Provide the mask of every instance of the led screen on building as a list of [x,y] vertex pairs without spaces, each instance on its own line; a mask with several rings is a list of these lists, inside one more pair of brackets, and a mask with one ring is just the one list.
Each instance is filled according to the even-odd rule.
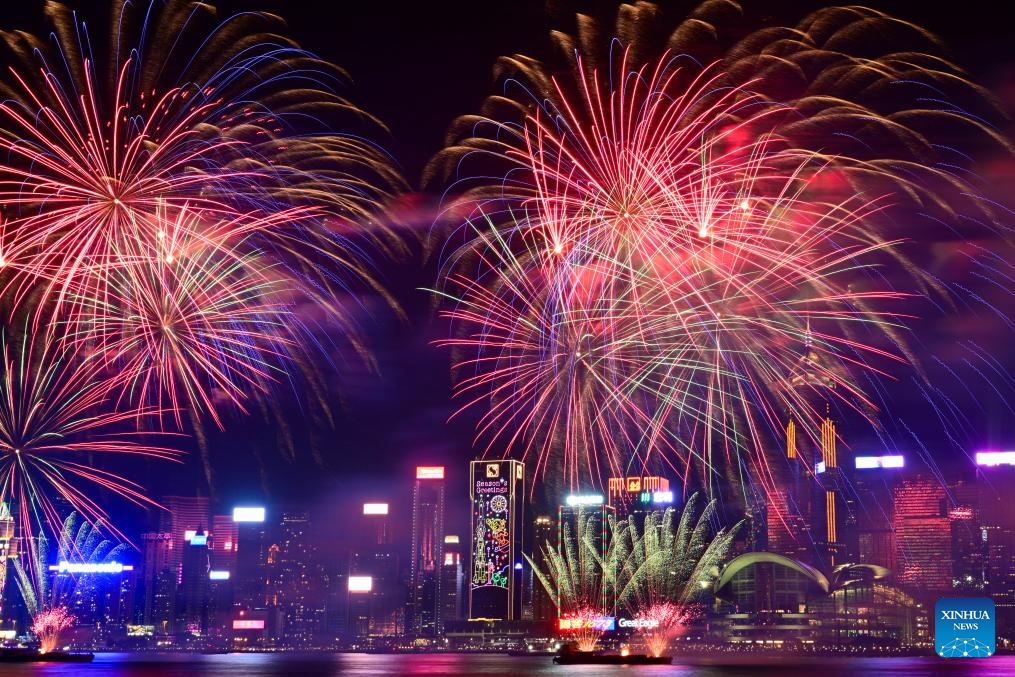
[[472,463],[471,476],[472,522],[472,557],[470,573],[470,618],[515,619],[517,614],[515,599],[517,595],[514,566],[516,559],[520,557],[521,524],[520,503],[516,498],[523,489],[524,476],[522,463],[516,461],[478,461]]

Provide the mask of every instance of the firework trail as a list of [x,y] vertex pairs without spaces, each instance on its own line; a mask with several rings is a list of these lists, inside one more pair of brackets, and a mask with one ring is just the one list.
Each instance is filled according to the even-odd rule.
[[66,607],[56,607],[43,610],[33,617],[31,630],[40,639],[40,653],[47,653],[57,649],[60,636],[65,630],[71,627],[76,619]]
[[[905,296],[947,296],[932,312],[955,302],[955,290],[928,271],[925,239],[893,217],[901,205],[912,207],[931,225],[927,237],[939,237],[942,223],[961,224],[961,238],[997,237],[992,205],[976,200],[976,179],[952,137],[1006,152],[1012,148],[988,123],[1004,115],[993,98],[940,56],[936,39],[912,25],[862,7],[819,10],[794,27],[751,30],[750,22],[736,3],[705,3],[676,26],[668,25],[654,4],[620,5],[614,31],[602,19],[579,14],[573,26],[551,34],[563,58],[544,62],[521,55],[502,58],[495,71],[505,90],[485,103],[484,116],[465,116],[451,127],[449,145],[432,160],[426,180],[438,185],[454,181],[450,210],[473,209],[465,245],[449,255],[439,288],[448,297],[462,396],[478,407],[486,387],[488,412],[479,427],[489,452],[535,454],[541,471],[566,469],[566,484],[602,486],[604,468],[645,466],[655,454],[683,477],[686,491],[731,479],[746,494],[769,495],[776,480],[765,456],[789,418],[800,421],[815,447],[822,400],[879,425],[885,378],[899,364],[926,378],[908,345],[911,319],[898,311]],[[572,331],[591,338],[600,357],[595,372],[613,393],[579,404],[573,389],[541,388],[516,376],[541,373],[564,353],[553,340]],[[519,419],[559,426],[512,436],[496,429],[514,405]],[[890,39],[871,47],[871,28]],[[492,238],[483,222],[487,217],[500,232]]]
[[[138,411],[111,408],[114,392],[119,384],[108,376],[100,363],[55,340],[53,331],[37,335],[27,331],[22,337],[4,333],[1,344],[3,372],[0,376],[0,503],[8,504],[17,521],[18,532],[28,541],[39,533],[59,534],[62,524],[55,501],[62,501],[90,524],[104,523],[109,531],[122,540],[128,540],[113,526],[94,492],[104,490],[141,506],[157,506],[138,483],[98,466],[106,459],[151,459],[177,462],[180,452],[147,443],[141,433],[129,431],[137,421]],[[161,413],[145,407],[141,415]]]
[[[0,34],[16,65],[0,83],[4,98],[0,106],[0,204],[6,220],[0,227],[0,285],[12,312],[34,303],[46,308],[35,320],[65,323],[80,349],[104,354],[101,362],[128,371],[121,403],[131,401],[141,417],[149,405],[171,412],[170,421],[193,429],[208,463],[200,419],[206,415],[221,429],[224,405],[245,413],[252,399],[262,411],[275,407],[266,388],[280,377],[307,377],[303,355],[280,358],[300,320],[289,311],[302,303],[322,310],[314,321],[365,354],[353,305],[342,301],[364,291],[389,298],[374,277],[370,252],[394,252],[400,246],[383,224],[383,204],[405,185],[387,155],[366,138],[384,128],[335,91],[348,80],[345,74],[280,35],[277,16],[249,11],[219,19],[209,3],[174,0],[148,3],[114,3],[107,40],[91,39],[85,23],[65,5],[47,2],[46,13],[55,30],[47,41],[19,31]],[[299,348],[313,351],[316,342],[305,339]]]
[[823,358],[821,375],[841,402],[869,417],[875,404],[859,385],[858,371],[880,374],[877,360],[905,360],[892,303],[904,297],[873,276],[875,265],[898,262],[892,243],[867,225],[880,208],[876,201],[828,195],[822,183],[836,169],[824,158],[779,148],[769,137],[744,136],[742,132],[768,110],[730,127],[731,108],[749,109],[755,100],[748,91],[730,90],[714,100],[712,79],[673,95],[675,76],[665,61],[652,71],[621,72],[617,80],[628,85],[603,97],[586,91],[599,115],[591,129],[564,115],[551,128],[534,117],[529,132],[528,160],[536,191],[519,215],[480,231],[462,254],[477,273],[456,273],[453,260],[442,291],[451,300],[443,315],[457,325],[458,337],[441,343],[467,354],[456,366],[463,374],[458,389],[468,406],[490,401],[478,432],[509,451],[536,455],[538,473],[563,476],[571,487],[600,486],[633,463],[647,465],[658,454],[682,476],[685,485],[711,488],[715,479],[747,473],[769,491],[773,481],[764,451],[767,431],[780,429],[785,412],[810,423],[821,417],[796,381],[802,356],[816,350]]
[[[61,574],[54,577],[50,571],[51,555],[55,554],[55,562],[99,564],[116,561],[127,549],[126,543],[115,544],[103,536],[103,524],[80,520],[78,515],[72,512],[65,519],[61,528],[54,553],[50,553],[49,540],[44,532],[23,540],[29,546],[21,552],[12,561],[18,588],[29,614],[34,620],[42,618],[41,624],[46,625],[46,615],[60,609],[68,611],[89,598],[87,589],[96,584],[91,574]],[[79,609],[85,618],[90,615],[89,609]]]
[[249,232],[270,227],[283,214],[237,227],[237,223],[208,224],[204,219],[209,215],[184,208],[174,215],[161,210],[156,234],[136,233],[125,240],[113,263],[87,277],[83,285],[72,284],[68,293],[68,340],[96,348],[97,357],[121,377],[120,403],[130,403],[138,412],[150,407],[169,415],[179,429],[186,414],[208,414],[219,428],[225,427],[219,412],[223,401],[246,412],[244,402],[252,395],[263,395],[289,364],[288,353],[296,345],[300,324],[292,317],[286,277],[247,244]]

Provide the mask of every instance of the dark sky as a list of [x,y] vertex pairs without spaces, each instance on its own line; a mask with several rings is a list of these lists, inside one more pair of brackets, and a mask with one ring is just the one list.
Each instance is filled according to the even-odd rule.
[[[453,500],[464,502],[466,461],[470,456],[470,419],[444,424],[451,410],[448,356],[428,344],[444,332],[432,317],[431,299],[416,288],[433,286],[433,267],[417,255],[397,262],[383,262],[381,274],[404,308],[408,320],[399,320],[377,305],[364,320],[380,373],[366,372],[354,366],[343,369],[334,394],[335,425],[306,433],[300,416],[292,416],[296,451],[293,460],[272,448],[271,425],[258,420],[234,419],[226,435],[210,433],[209,444],[217,474],[216,493],[225,504],[241,498],[260,498],[265,487],[277,497],[313,503],[389,497],[407,503],[410,468],[418,462],[448,463]],[[270,9],[288,20],[291,35],[305,47],[349,70],[354,81],[349,97],[389,125],[392,137],[380,140],[399,161],[410,183],[417,186],[422,165],[440,147],[447,125],[457,115],[473,112],[492,88],[491,66],[498,55],[519,52],[540,56],[548,50],[547,31],[551,23],[540,0],[399,2],[328,0],[225,2],[233,8]],[[957,62],[1012,103],[1015,78],[1011,17],[1002,15],[1004,3],[882,2],[871,0],[865,4],[926,26],[944,39]],[[193,493],[201,480],[196,463],[174,471],[152,470],[148,479],[156,493]],[[0,12],[1,27],[38,29],[41,3],[5,3]],[[763,14],[772,6],[774,22],[794,22],[821,2],[746,2]],[[105,25],[104,2],[81,3]],[[279,398],[285,411],[296,412],[288,396]],[[685,9],[690,3],[662,3]],[[324,458],[314,460],[311,446]]]

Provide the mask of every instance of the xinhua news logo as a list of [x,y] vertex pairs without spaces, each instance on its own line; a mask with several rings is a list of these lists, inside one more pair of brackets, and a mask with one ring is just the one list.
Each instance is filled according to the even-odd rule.
[[935,649],[938,656],[950,658],[979,658],[992,656],[995,652],[995,606],[992,599],[984,597],[946,597],[938,600],[935,606]]

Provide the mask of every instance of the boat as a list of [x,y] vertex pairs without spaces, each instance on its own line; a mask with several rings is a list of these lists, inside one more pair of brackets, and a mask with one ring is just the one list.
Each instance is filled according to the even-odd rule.
[[76,653],[61,651],[41,652],[35,649],[23,648],[0,649],[0,663],[47,662],[81,663],[94,661],[94,653]]
[[553,662],[560,665],[577,665],[581,664],[604,665],[667,665],[672,664],[673,656],[651,656],[644,654],[607,654],[585,651],[563,651],[553,658]]

